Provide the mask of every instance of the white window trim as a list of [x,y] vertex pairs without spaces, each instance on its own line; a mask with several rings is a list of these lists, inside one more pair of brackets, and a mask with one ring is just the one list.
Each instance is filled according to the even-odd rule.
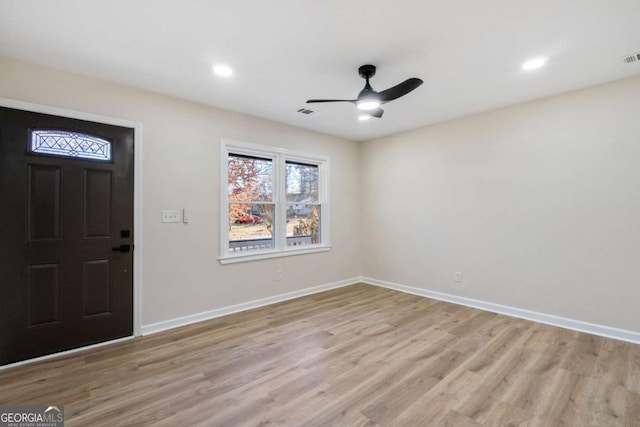
[[[220,158],[220,255],[218,259],[221,264],[225,264],[329,251],[331,247],[330,240],[330,199],[329,195],[330,173],[330,159],[326,156],[306,153],[280,148],[254,144],[223,138],[221,143]],[[280,226],[276,227],[275,248],[249,251],[246,253],[229,251],[228,225],[227,220],[229,214],[228,189],[228,153],[243,154],[273,159],[274,169],[273,201],[276,207],[276,215],[275,220]],[[281,226],[286,222],[286,200],[284,192],[284,173],[286,161],[291,161],[318,165],[319,179],[319,202],[322,206],[320,218],[320,243],[301,247],[286,247],[286,227]]]

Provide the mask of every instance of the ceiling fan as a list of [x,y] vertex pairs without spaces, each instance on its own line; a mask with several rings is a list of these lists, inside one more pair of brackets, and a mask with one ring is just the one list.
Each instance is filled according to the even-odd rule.
[[382,117],[384,112],[381,105],[401,97],[412,91],[421,85],[424,82],[418,78],[410,78],[399,84],[383,91],[377,92],[370,86],[369,79],[375,75],[376,71],[376,67],[372,65],[364,65],[359,68],[359,75],[366,80],[365,87],[361,90],[356,99],[349,100],[329,99],[315,99],[307,100],[308,103],[345,102],[352,103],[369,115],[378,118]]

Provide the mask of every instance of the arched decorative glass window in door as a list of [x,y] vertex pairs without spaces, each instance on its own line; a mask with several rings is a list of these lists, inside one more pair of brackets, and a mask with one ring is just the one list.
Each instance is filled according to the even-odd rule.
[[112,142],[102,138],[92,135],[62,130],[39,129],[30,131],[30,151],[34,153],[86,159],[104,161],[112,161]]

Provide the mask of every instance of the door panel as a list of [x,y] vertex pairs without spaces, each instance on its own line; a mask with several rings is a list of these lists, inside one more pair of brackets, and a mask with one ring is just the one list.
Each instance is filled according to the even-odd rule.
[[59,322],[60,320],[60,301],[59,297],[60,291],[60,263],[49,263],[47,264],[32,264],[27,266],[27,327],[39,326]]
[[83,316],[86,317],[98,315],[111,315],[111,265],[109,259],[101,259],[99,260],[89,260],[85,261],[83,282],[84,300],[84,311]]
[[[0,107],[0,365],[131,335],[133,331],[133,252],[117,252],[112,249],[124,244],[132,245],[133,223],[133,129]],[[121,237],[121,230],[129,230],[128,237]]]
[[60,239],[61,228],[62,184],[62,172],[61,167],[48,165],[28,164],[28,182],[27,186],[28,196],[28,241],[32,242],[37,240]]
[[108,170],[103,170],[85,169],[84,174],[84,238],[110,238],[112,233],[111,231],[112,201],[112,173]]

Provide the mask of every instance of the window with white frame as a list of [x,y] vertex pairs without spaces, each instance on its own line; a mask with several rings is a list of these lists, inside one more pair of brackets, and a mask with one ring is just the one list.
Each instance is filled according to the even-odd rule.
[[223,140],[221,158],[221,251],[220,262],[225,263],[329,250],[329,206],[328,189],[329,159],[323,156],[227,140]]

